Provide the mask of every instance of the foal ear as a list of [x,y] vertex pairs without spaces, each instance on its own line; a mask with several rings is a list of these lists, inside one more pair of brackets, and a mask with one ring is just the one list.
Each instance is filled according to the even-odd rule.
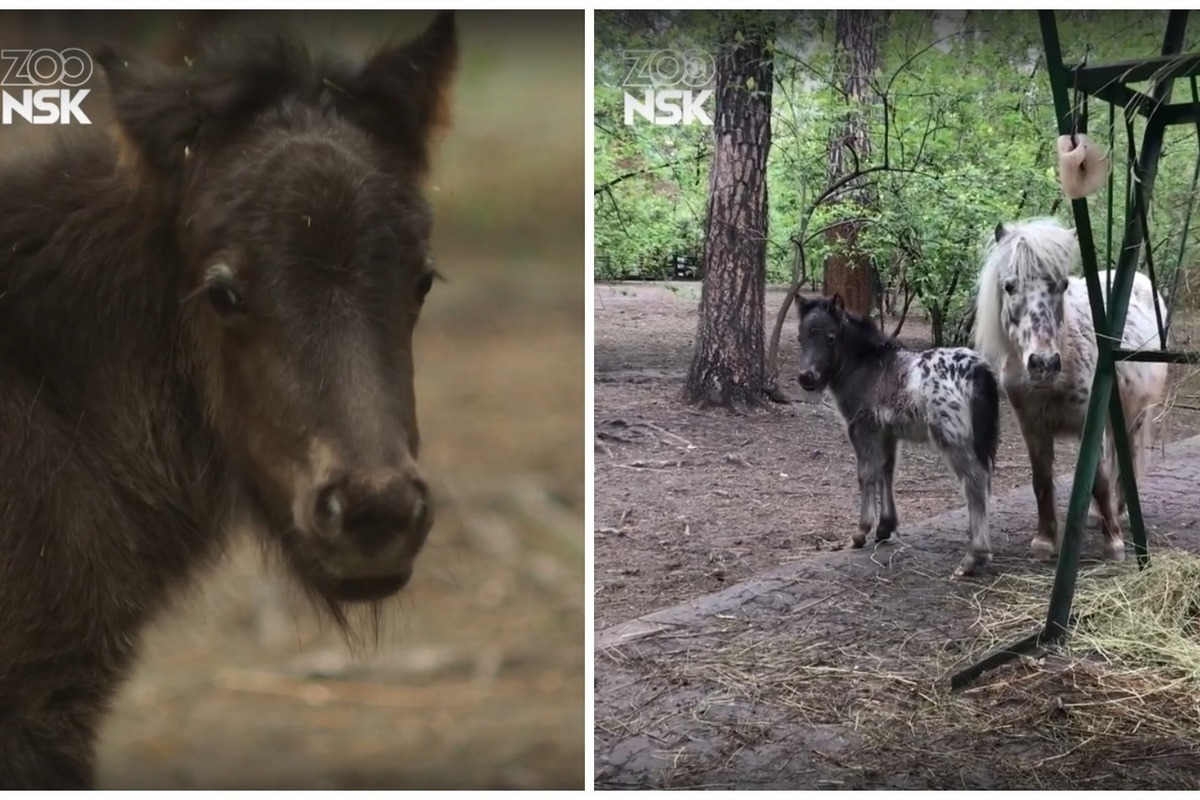
[[281,36],[269,38],[235,38],[206,53],[203,64],[189,70],[169,69],[157,61],[106,47],[97,52],[97,60],[105,70],[116,118],[123,135],[151,166],[166,171],[176,168],[203,127],[246,119],[258,109],[292,89],[300,81],[302,56],[298,46]]
[[845,312],[844,302],[839,293],[835,293],[832,298],[831,303],[832,308],[836,316],[842,316]]
[[999,222],[994,230],[994,235],[996,243],[1000,243],[1007,234],[1007,231],[1003,222]]
[[365,105],[369,126],[392,144],[412,150],[421,171],[426,167],[429,146],[435,134],[450,127],[450,88],[458,63],[458,45],[454,12],[440,12],[421,35],[405,45],[376,53],[346,88]]
[[200,124],[200,115],[196,106],[189,98],[185,85],[179,74],[150,59],[104,46],[96,52],[96,60],[104,70],[121,138],[122,153],[131,149],[142,156],[153,166],[166,168],[179,156]]

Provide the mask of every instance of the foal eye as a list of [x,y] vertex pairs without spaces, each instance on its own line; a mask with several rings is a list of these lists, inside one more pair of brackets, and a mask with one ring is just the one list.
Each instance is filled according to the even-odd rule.
[[834,343],[836,339],[836,335],[831,332],[826,335],[826,340],[830,343]]
[[423,301],[432,288],[435,276],[433,272],[427,272],[421,276],[417,283],[416,290],[418,301]]
[[212,284],[207,289],[208,299],[216,312],[223,317],[227,317],[233,314],[244,310],[244,306],[239,295],[232,287],[221,284]]
[[1004,285],[1005,291],[1010,295],[1014,294],[1016,290],[1016,285],[1015,281],[1009,280]]

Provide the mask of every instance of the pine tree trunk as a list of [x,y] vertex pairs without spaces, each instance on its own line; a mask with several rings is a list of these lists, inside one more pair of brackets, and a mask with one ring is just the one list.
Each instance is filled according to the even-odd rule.
[[[828,151],[828,180],[830,184],[851,172],[868,166],[872,151],[868,129],[857,107],[872,102],[873,92],[870,81],[880,67],[879,37],[885,12],[861,10],[840,10],[835,12],[835,56],[838,74],[842,77],[841,87],[851,111],[831,135]],[[878,277],[870,258],[858,251],[857,242],[863,224],[854,220],[847,220],[827,228],[826,237],[834,252],[825,263],[823,291],[827,294],[841,294],[847,309],[866,316],[877,305]],[[845,197],[865,209],[875,208],[877,199],[869,187],[863,187]]]
[[772,54],[769,48],[773,31],[760,17],[757,26],[726,28],[716,62],[716,105],[713,123],[715,144],[710,179],[703,278],[695,352],[682,396],[688,403],[737,409],[762,405],[767,397],[764,342],[764,324],[767,205],[766,165],[770,144],[771,93],[773,86]]

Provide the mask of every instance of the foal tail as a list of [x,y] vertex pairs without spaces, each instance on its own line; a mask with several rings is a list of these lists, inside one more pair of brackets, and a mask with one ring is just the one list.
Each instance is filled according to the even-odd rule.
[[994,373],[988,365],[982,361],[976,364],[970,377],[972,392],[970,399],[970,412],[974,450],[979,462],[990,476],[993,470],[999,443],[1000,403],[998,382]]

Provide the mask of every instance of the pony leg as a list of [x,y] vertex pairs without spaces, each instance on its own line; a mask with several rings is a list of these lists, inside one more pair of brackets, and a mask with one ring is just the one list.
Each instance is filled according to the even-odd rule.
[[876,528],[875,538],[877,542],[888,540],[895,531],[898,525],[898,517],[895,505],[893,487],[897,453],[897,441],[893,436],[885,434],[882,443],[882,454],[883,458],[882,475],[881,507],[878,524]]
[[[1126,436],[1131,452],[1131,458],[1136,466],[1138,452],[1140,448],[1140,416],[1134,404],[1134,394],[1127,374],[1119,373],[1117,377],[1117,385],[1114,390],[1118,392],[1126,427]],[[1118,519],[1126,513],[1126,501],[1120,465],[1114,438],[1111,435],[1111,422],[1107,427],[1104,453],[1109,459],[1109,474],[1112,485],[1115,512]],[[1137,472],[1135,465],[1135,477]]]
[[1055,492],[1053,472],[1054,454],[1054,438],[1049,432],[1034,430],[1028,425],[1022,424],[1021,428],[1026,444],[1031,466],[1033,491],[1035,495],[1038,514],[1038,529],[1031,542],[1031,549],[1036,557],[1044,559],[1052,558],[1057,551],[1058,537],[1055,503]]
[[[1134,480],[1140,486],[1143,477],[1145,452],[1153,444],[1152,433],[1152,407],[1142,406],[1129,424],[1128,432]],[[1113,474],[1115,483],[1116,502],[1118,519],[1127,516],[1127,503],[1124,483],[1120,478],[1119,470],[1114,468]]]
[[856,453],[858,480],[860,491],[860,516],[858,529],[852,536],[852,547],[859,548],[865,546],[867,534],[875,527],[879,512],[879,502],[884,482],[884,458],[881,445],[880,431],[872,426],[862,425],[852,425],[849,429],[850,438]]
[[1111,481],[1111,474],[1107,465],[1103,461],[1098,466],[1093,486],[1093,496],[1101,515],[1101,526],[1105,539],[1104,555],[1107,559],[1121,561],[1125,559],[1125,545],[1114,510]]
[[874,459],[866,459],[860,456],[858,460],[858,479],[860,491],[860,516],[858,528],[852,536],[852,546],[857,549],[865,546],[867,535],[875,526],[879,511],[879,498],[881,493],[882,473],[879,462]]
[[956,475],[961,482],[968,509],[969,519],[969,549],[954,572],[954,578],[975,575],[990,562],[992,554],[990,538],[988,510],[991,476],[988,470],[967,450],[955,450],[947,447],[944,451]]

